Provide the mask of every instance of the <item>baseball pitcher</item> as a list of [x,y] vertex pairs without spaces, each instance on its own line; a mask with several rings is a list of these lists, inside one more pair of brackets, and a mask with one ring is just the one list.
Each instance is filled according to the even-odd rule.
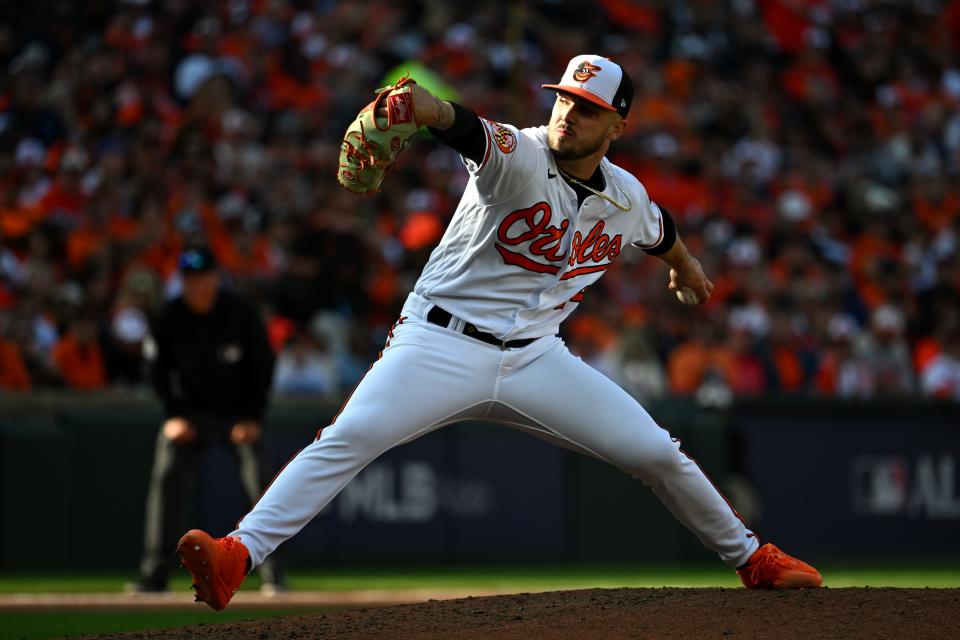
[[677,518],[734,570],[747,588],[804,588],[821,586],[821,577],[814,568],[758,540],[698,466],[630,395],[571,353],[557,333],[561,322],[573,312],[587,289],[628,250],[641,249],[670,265],[668,286],[684,303],[704,303],[714,286],[683,243],[668,212],[651,201],[637,178],[604,158],[611,144],[626,131],[633,90],[631,80],[619,64],[595,54],[573,57],[558,84],[543,85],[557,94],[548,125],[523,130],[481,118],[462,105],[440,100],[408,78],[380,93],[349,128],[343,143],[337,181],[358,194],[378,190],[393,162],[419,126],[428,125],[434,136],[460,153],[470,178],[451,223],[408,298],[380,356],[333,421],[287,465],[234,532],[216,540],[198,529],[187,532],[177,550],[193,577],[198,598],[217,610],[224,608],[248,572],[316,516],[360,470],[385,451],[454,422],[471,419],[499,422],[615,465],[647,485]]

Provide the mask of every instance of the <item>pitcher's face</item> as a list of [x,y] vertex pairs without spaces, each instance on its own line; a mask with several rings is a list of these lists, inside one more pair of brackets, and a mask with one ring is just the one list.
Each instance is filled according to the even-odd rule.
[[552,112],[548,127],[547,141],[556,158],[562,161],[577,160],[590,156],[602,150],[604,154],[609,143],[620,135],[625,127],[625,122],[616,112],[605,109],[581,98],[559,91]]

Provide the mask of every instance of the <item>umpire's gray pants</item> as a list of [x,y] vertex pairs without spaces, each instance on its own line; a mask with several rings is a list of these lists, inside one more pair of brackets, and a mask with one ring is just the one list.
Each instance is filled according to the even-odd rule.
[[[175,551],[178,540],[187,529],[192,514],[199,464],[206,449],[214,442],[222,442],[238,462],[241,483],[252,504],[256,502],[264,487],[262,471],[262,439],[254,443],[233,445],[227,437],[209,438],[213,433],[228,434],[223,428],[207,430],[201,426],[198,430],[198,438],[190,443],[176,444],[165,437],[161,428],[156,441],[155,456],[147,498],[144,537],[144,552],[140,567],[141,581],[146,585],[156,588],[165,588],[170,570],[176,560]],[[264,583],[281,583],[282,579],[278,563],[272,558],[261,566],[261,575]]]

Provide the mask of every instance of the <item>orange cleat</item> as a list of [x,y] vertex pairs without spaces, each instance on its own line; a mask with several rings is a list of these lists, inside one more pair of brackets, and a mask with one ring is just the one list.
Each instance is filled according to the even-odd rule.
[[819,572],[809,564],[785,554],[773,544],[767,543],[762,546],[752,555],[747,564],[736,571],[746,589],[797,589],[822,587],[822,578]]
[[193,587],[196,592],[196,601],[203,601],[216,611],[224,609],[247,575],[249,554],[248,550],[237,537],[212,538],[202,530],[194,529],[183,535],[178,544],[177,552],[180,556],[182,565],[189,570],[193,578]]

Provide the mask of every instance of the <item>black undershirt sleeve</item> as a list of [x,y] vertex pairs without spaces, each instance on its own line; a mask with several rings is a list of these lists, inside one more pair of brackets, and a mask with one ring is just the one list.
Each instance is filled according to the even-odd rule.
[[466,158],[479,165],[483,159],[486,151],[486,135],[479,117],[473,111],[454,102],[450,102],[453,108],[455,116],[453,125],[444,131],[429,126],[429,131],[439,140],[453,149]]
[[669,251],[675,244],[677,237],[677,233],[675,224],[671,216],[666,208],[658,204],[657,206],[661,213],[663,224],[663,237],[661,242],[654,247],[642,250],[648,254],[655,256],[661,255]]

